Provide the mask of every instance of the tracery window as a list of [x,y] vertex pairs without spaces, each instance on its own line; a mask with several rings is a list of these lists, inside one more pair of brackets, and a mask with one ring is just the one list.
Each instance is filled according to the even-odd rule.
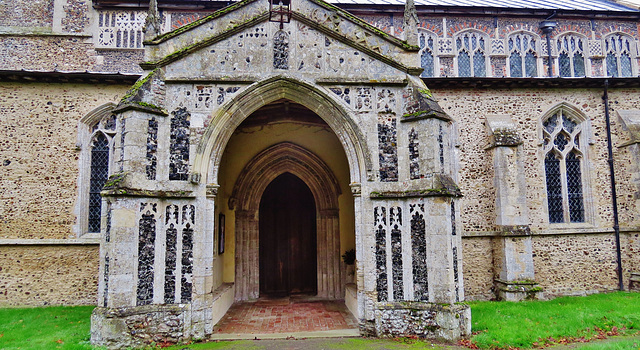
[[458,76],[463,77],[486,77],[486,67],[487,63],[486,48],[487,42],[481,33],[472,31],[468,31],[458,35],[455,40],[457,53],[457,64]]
[[535,37],[526,33],[519,33],[510,36],[508,40],[509,58],[509,73],[511,77],[536,77],[538,74],[538,68],[537,41]]
[[632,53],[635,48],[632,40],[628,36],[620,34],[613,34],[605,39],[604,43],[606,56],[606,65],[607,75],[613,77],[629,77],[633,76],[632,60],[634,55]]
[[99,233],[101,229],[101,221],[103,202],[100,193],[110,174],[113,161],[113,139],[116,133],[116,116],[110,112],[115,105],[110,103],[97,108],[82,119],[79,126],[78,143],[82,146],[79,161],[80,166],[78,193],[79,197],[76,208],[76,213],[78,218],[76,230],[78,235],[90,233]]
[[562,77],[581,77],[586,76],[585,61],[585,56],[584,51],[586,44],[586,40],[580,36],[572,34],[567,34],[557,39],[558,60],[559,74]]
[[419,34],[420,58],[421,62],[421,66],[424,70],[421,75],[421,77],[435,77],[435,36],[429,33],[420,30]]
[[110,115],[93,126],[93,132],[91,146],[91,156],[90,167],[89,190],[88,217],[88,227],[87,232],[92,233],[100,232],[101,224],[100,226],[101,218],[102,200],[100,193],[106,182],[109,175],[109,169],[112,150],[112,138],[115,131],[115,115]]
[[585,222],[585,211],[583,197],[583,183],[582,168],[584,164],[583,149],[584,145],[581,141],[584,123],[562,109],[543,121],[544,152],[545,156],[544,161],[547,192],[547,199],[549,223]]

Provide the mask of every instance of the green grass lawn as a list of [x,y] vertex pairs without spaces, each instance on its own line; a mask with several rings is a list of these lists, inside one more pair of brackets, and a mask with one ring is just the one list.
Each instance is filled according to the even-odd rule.
[[[604,342],[571,345],[571,349],[602,350],[629,349],[640,350],[640,293],[618,293],[593,295],[586,297],[567,297],[546,301],[535,301],[515,303],[507,302],[472,302],[472,323],[474,334],[469,341],[479,347],[492,349],[513,347],[528,348],[579,340],[595,340],[616,335],[634,335],[634,338],[610,339]],[[0,309],[0,349],[96,349],[89,344],[90,316],[93,306],[73,307],[58,307]],[[385,340],[353,338],[327,344],[326,348],[345,349],[410,349],[431,348],[429,342],[412,341],[404,342]],[[187,345],[191,349],[259,349],[250,341],[205,343]],[[184,344],[171,349],[184,349]]]
[[95,349],[89,344],[90,316],[94,306],[86,306],[70,307],[57,306],[53,307],[31,308],[0,308],[0,349]]
[[547,301],[530,301],[517,303],[509,302],[471,302],[473,332],[479,332],[470,339],[482,348],[501,347],[530,347],[546,343],[561,343],[572,338],[592,338],[600,333],[613,335],[617,333],[626,334],[636,334],[640,328],[640,293],[620,293],[598,294],[585,297],[565,297]]

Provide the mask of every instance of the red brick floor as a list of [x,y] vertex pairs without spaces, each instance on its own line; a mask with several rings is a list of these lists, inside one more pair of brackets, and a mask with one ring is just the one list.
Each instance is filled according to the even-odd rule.
[[345,306],[344,301],[322,301],[305,298],[301,299],[293,298],[269,299],[260,299],[254,302],[235,303],[215,327],[214,334],[244,334],[277,333],[326,331],[357,328],[357,322]]

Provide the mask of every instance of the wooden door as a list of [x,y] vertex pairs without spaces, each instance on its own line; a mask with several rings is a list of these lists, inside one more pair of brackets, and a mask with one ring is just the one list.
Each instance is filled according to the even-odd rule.
[[289,173],[284,173],[272,181],[267,187],[261,198],[259,220],[260,295],[271,296],[285,296],[293,294],[317,294],[316,229],[316,210],[313,195],[305,183],[297,177]]

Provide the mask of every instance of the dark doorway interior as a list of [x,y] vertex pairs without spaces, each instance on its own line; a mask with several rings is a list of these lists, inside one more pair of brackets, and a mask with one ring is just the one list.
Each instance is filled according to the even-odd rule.
[[259,216],[260,295],[278,297],[296,294],[317,294],[316,229],[316,210],[313,195],[308,187],[301,179],[289,173],[284,173],[276,178],[268,185],[261,198]]

